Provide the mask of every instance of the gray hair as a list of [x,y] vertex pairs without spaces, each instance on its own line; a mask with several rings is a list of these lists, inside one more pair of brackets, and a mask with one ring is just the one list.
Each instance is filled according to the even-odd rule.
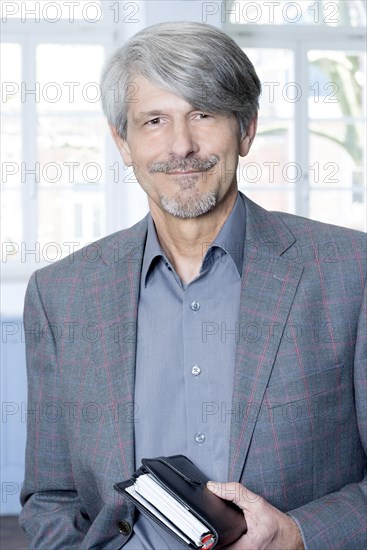
[[194,108],[206,112],[234,113],[238,121],[241,137],[246,135],[249,124],[257,113],[261,84],[252,64],[244,52],[228,35],[211,25],[194,22],[167,22],[154,25],[140,31],[110,57],[105,64],[101,79],[102,103],[103,109],[109,123],[114,126],[121,137],[126,139],[127,131],[127,111],[129,103],[134,101],[135,86],[133,80],[134,76],[141,75],[157,86],[180,96]]

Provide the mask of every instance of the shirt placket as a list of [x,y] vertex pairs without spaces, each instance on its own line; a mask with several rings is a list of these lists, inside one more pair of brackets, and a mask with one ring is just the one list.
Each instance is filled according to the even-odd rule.
[[188,452],[191,459],[200,463],[211,461],[212,457],[211,449],[212,443],[212,436],[209,423],[204,422],[204,408],[210,401],[209,382],[209,366],[203,351],[202,336],[203,324],[208,314],[207,302],[201,278],[190,284],[185,290],[183,298],[183,321],[184,373],[185,383],[186,417]]

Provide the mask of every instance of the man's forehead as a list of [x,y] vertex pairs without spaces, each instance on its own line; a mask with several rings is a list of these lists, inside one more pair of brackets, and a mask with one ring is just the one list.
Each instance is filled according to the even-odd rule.
[[168,113],[173,110],[176,111],[179,109],[186,112],[194,110],[194,107],[182,97],[173,91],[160,87],[156,84],[141,76],[137,76],[129,81],[131,87],[130,98],[128,92],[125,100],[128,105],[129,114],[135,119],[139,119],[151,116],[159,116]]

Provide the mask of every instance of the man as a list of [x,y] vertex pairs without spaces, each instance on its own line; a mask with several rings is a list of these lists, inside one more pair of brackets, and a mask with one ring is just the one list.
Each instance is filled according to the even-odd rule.
[[161,23],[138,33],[107,62],[102,79],[103,103],[113,136],[126,165],[132,166],[139,182],[148,195],[150,214],[131,229],[116,233],[33,275],[27,292],[25,314],[29,387],[29,414],[26,477],[22,495],[21,523],[31,540],[31,548],[98,549],[180,548],[180,544],[144,517],[113,491],[113,483],[129,478],[143,457],[184,453],[214,481],[210,489],[244,509],[249,531],[231,547],[235,549],[362,548],[366,542],[366,417],[366,239],[364,234],[286,214],[267,212],[238,192],[236,176],[238,157],[247,155],[255,136],[260,83],[248,58],[228,36],[207,24]]

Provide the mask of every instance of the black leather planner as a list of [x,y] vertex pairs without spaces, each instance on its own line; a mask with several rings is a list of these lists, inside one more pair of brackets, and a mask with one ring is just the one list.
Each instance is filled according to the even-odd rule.
[[176,456],[142,459],[142,465],[129,480],[116,484],[114,488],[134,503],[139,510],[168,531],[189,548],[202,548],[203,550],[220,549],[234,542],[247,531],[247,525],[242,511],[234,503],[222,499],[207,489],[206,484],[209,478],[202,472],[184,455],[174,455]]

